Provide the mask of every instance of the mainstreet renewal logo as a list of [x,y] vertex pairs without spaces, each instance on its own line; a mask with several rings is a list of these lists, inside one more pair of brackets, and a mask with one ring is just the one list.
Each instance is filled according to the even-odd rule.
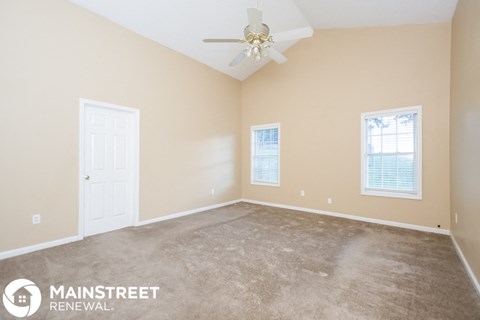
[[[49,310],[58,312],[67,311],[112,311],[105,300],[136,300],[157,299],[160,287],[136,286],[124,287],[104,286],[100,285],[88,287],[66,287],[61,285],[57,287],[53,286],[49,286]],[[32,281],[25,279],[17,279],[8,284],[3,295],[3,302],[7,311],[11,314],[16,317],[22,318],[31,316],[39,309],[42,299],[40,290]]]
[[51,311],[110,311],[114,309],[107,306],[107,302],[93,301],[88,302],[88,300],[102,300],[106,299],[127,300],[137,300],[156,299],[160,288],[158,287],[138,287],[134,286],[126,287],[118,287],[97,285],[93,287],[70,287],[60,286],[58,287],[50,286],[50,299],[54,300],[55,298],[68,301],[51,301],[49,306]]
[[17,279],[8,284],[3,295],[3,303],[7,311],[12,315],[19,318],[29,317],[37,311],[41,303],[41,293],[38,287],[32,281],[25,279]]

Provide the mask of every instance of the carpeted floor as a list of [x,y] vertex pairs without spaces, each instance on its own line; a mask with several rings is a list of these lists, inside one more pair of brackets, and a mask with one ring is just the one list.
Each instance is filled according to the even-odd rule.
[[[87,238],[82,241],[34,253],[0,261],[0,291],[11,281],[18,278],[26,278],[35,282],[42,292],[42,306],[30,319],[167,319],[171,320],[194,319],[220,320],[235,319],[310,319],[403,319],[480,319],[480,301],[456,253],[449,237],[282,209],[242,203],[203,213],[137,228],[130,228]],[[127,300],[121,299],[101,300],[110,311],[50,311],[50,285],[67,287],[90,286],[137,286],[160,287],[157,299]],[[13,319],[4,309],[0,306],[0,319]]]

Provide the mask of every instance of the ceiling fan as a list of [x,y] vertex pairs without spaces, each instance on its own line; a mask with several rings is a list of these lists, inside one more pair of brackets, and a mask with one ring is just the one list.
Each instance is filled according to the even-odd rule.
[[264,57],[269,56],[276,62],[280,64],[284,63],[288,60],[284,55],[274,48],[272,46],[273,43],[277,42],[301,39],[311,37],[313,34],[313,29],[310,27],[299,28],[270,35],[270,30],[267,24],[263,23],[263,12],[257,8],[247,8],[248,24],[244,29],[245,39],[204,39],[203,42],[208,43],[248,43],[248,47],[246,48],[237,55],[229,65],[232,67],[240,64],[247,57],[256,62],[260,61]]

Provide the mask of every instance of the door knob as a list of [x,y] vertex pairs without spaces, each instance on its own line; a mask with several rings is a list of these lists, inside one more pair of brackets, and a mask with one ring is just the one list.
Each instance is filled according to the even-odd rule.
[[89,175],[85,175],[84,178],[85,180],[89,180],[90,178],[90,176]]

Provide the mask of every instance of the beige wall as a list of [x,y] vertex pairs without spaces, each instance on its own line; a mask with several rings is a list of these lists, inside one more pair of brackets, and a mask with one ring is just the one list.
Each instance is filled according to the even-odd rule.
[[[5,1],[0,2],[0,148],[0,252],[16,248],[76,235],[78,222],[78,169],[79,97],[139,108],[141,113],[140,220],[240,198],[240,83],[199,63],[126,30],[67,1],[55,0],[38,1],[32,0]],[[42,224],[32,226],[31,219],[34,213],[42,213]],[[211,187],[216,189],[215,197],[210,195]]]
[[[457,241],[477,278],[480,280],[480,126],[480,2],[476,0],[460,0],[454,17],[452,29],[452,70],[451,93],[451,195],[452,231]],[[458,224],[455,223],[455,213],[458,213]]]
[[[432,227],[449,228],[449,131],[450,23],[439,24],[340,30],[316,30],[313,38],[303,40],[285,53],[290,60],[284,65],[271,64],[242,83],[242,192],[244,198],[317,209]],[[423,201],[366,196],[360,196],[360,113],[370,111],[423,104]],[[250,126],[276,122],[281,123],[281,187],[254,186],[249,183],[250,161]],[[333,197],[333,204],[327,205],[327,197]],[[307,195],[302,198],[299,193],[303,189]]]

